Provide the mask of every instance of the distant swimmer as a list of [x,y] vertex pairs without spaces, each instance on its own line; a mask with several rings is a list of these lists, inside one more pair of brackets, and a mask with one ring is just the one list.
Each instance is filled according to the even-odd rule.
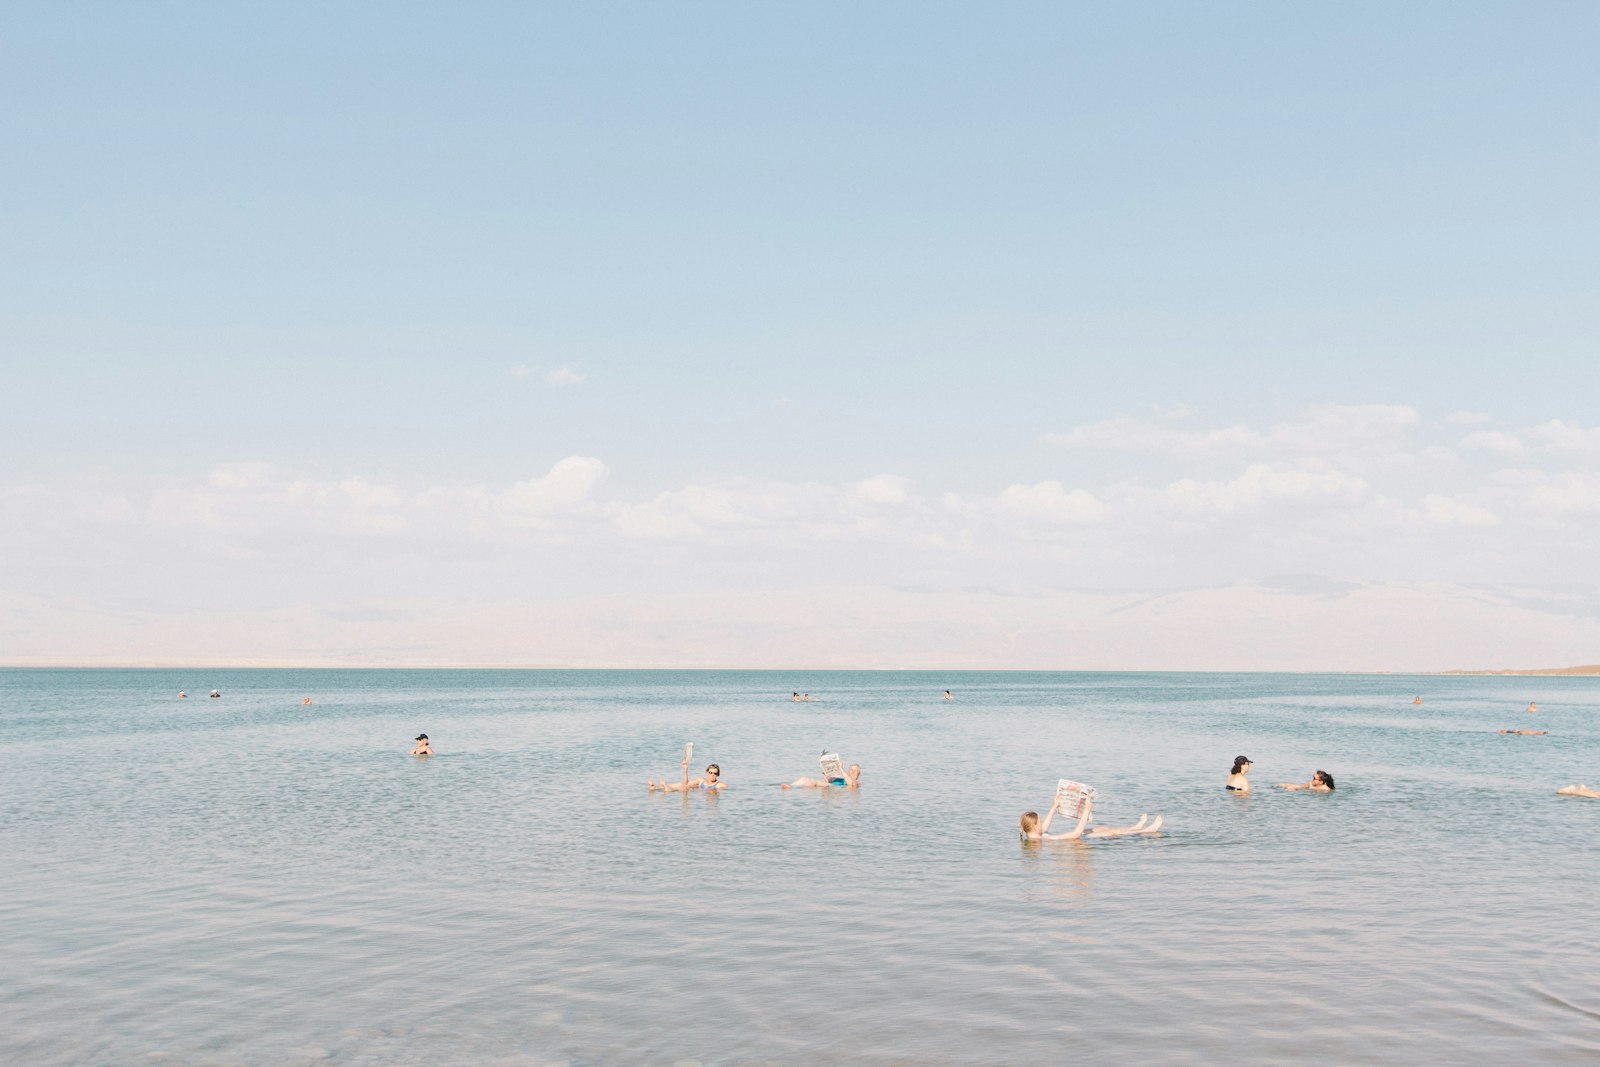
[[430,756],[434,754],[431,745],[430,739],[426,733],[421,733],[415,739],[416,743],[410,754],[420,756]]
[[220,692],[214,689],[209,694],[210,698],[220,698],[221,696]]
[[177,694],[179,699],[186,699],[187,695],[185,691],[181,691]]
[[810,702],[814,699],[807,693],[803,693],[801,697],[801,702]]
[[1413,703],[1415,705],[1419,705],[1423,703],[1422,699],[1419,695],[1414,698]]
[[1020,824],[1022,838],[1027,841],[1053,841],[1102,838],[1139,834],[1153,834],[1160,831],[1164,819],[1159,815],[1151,822],[1148,815],[1141,815],[1137,823],[1123,827],[1094,827],[1090,825],[1093,801],[1091,797],[1085,797],[1082,802],[1082,811],[1073,830],[1064,834],[1049,834],[1049,828],[1054,817],[1061,805],[1060,793],[1041,822],[1037,812],[1030,811],[1021,815]]
[[720,765],[713,763],[707,766],[703,777],[676,783],[666,781],[663,777],[659,784],[647,778],[647,785],[650,791],[675,792],[686,792],[700,790],[715,793],[725,788],[725,783],[720,778]]
[[1568,785],[1557,790],[1557,795],[1577,796],[1591,798],[1600,798],[1600,790],[1592,789],[1585,784],[1583,785]]
[[1304,783],[1299,784],[1289,783],[1279,783],[1278,788],[1294,791],[1299,790],[1304,790],[1316,792],[1335,792],[1335,784],[1333,776],[1322,770],[1316,770],[1311,779]]
[[1526,710],[1529,713],[1535,713],[1538,711],[1536,702],[1530,702]]
[[308,696],[303,699],[302,703],[304,706],[308,706],[312,704],[312,699]]
[[1547,735],[1548,730],[1520,729],[1501,729],[1496,732],[1501,734],[1534,736]]
[[943,699],[947,701],[953,700],[953,696],[951,690],[947,689],[943,692]]
[[798,691],[794,691],[792,694],[792,702],[800,702],[802,698]]
[[1246,776],[1252,763],[1247,757],[1240,755],[1235,760],[1225,786],[1225,790],[1240,793],[1248,793],[1250,789],[1250,784]]

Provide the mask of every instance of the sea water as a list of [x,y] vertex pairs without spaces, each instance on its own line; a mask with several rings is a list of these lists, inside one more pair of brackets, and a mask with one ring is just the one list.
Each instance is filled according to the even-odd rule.
[[[1600,785],[1600,679],[1221,674],[160,670],[1,670],[0,1062],[19,1064],[1054,1064],[1072,1061],[1139,1064],[1593,1064],[1600,1055],[1600,802],[1555,795],[1569,781]],[[1097,787],[1097,823],[1164,815],[1160,836],[1028,845],[1018,839],[1018,814],[1048,805],[1062,776]],[[646,776],[675,778],[688,740],[699,772],[715,760],[729,785],[724,795],[647,793]],[[779,782],[815,773],[823,749],[864,767],[860,791],[779,790]],[[1227,795],[1221,786],[1236,754],[1252,758],[1253,795]],[[1273,790],[1321,767],[1337,779],[1332,796]],[[426,731],[438,755],[409,757],[413,736]],[[1547,737],[1498,735],[1498,727],[1548,728]]]

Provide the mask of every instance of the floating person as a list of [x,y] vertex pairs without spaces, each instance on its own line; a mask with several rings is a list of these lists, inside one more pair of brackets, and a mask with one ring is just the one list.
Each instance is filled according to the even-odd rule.
[[219,698],[222,696],[218,690],[214,689],[209,694],[210,698]]
[[680,764],[682,771],[682,780],[678,783],[670,783],[663,777],[659,785],[647,777],[647,787],[652,792],[659,790],[665,792],[687,792],[698,789],[715,793],[721,790],[725,785],[720,778],[720,766],[714,763],[707,766],[704,777],[689,781],[688,770],[694,746],[692,741],[685,745],[683,758]]
[[1533,736],[1548,735],[1548,730],[1520,729],[1499,729],[1496,733],[1510,735],[1524,735]]
[[1529,713],[1537,713],[1537,706],[1536,702],[1530,702],[1526,710]]
[[179,699],[187,699],[187,695],[185,691],[181,691],[177,694]]
[[801,702],[801,696],[798,691],[794,691],[791,698],[793,702]]
[[410,754],[420,756],[431,756],[433,753],[430,740],[426,733],[421,733],[415,739],[416,743]]
[[811,702],[814,698],[811,697],[809,693],[803,693],[801,697],[801,702]]
[[858,788],[861,770],[859,763],[853,763],[847,770],[836,753],[824,752],[819,760],[822,771],[822,778],[801,777],[791,783],[783,783],[781,789],[839,787],[853,790]]
[[307,696],[302,701],[303,706],[310,706],[312,703],[311,697]]
[[1322,770],[1316,770],[1310,780],[1302,784],[1288,783],[1279,783],[1278,788],[1289,790],[1306,790],[1316,792],[1335,792],[1335,784],[1333,776]]
[[647,779],[647,786],[651,791],[674,792],[685,792],[699,790],[715,793],[723,789],[726,783],[720,779],[720,766],[715,763],[707,764],[703,777],[692,780],[687,780],[687,772],[685,766],[685,779],[678,783],[668,782],[663,778],[659,784]]
[[1224,790],[1247,794],[1250,790],[1250,784],[1246,776],[1252,763],[1246,756],[1240,755],[1235,759]]
[[[1063,780],[1052,805],[1042,821],[1035,811],[1024,812],[1020,820],[1020,831],[1024,841],[1051,841],[1102,838],[1141,834],[1153,834],[1160,831],[1164,819],[1159,815],[1151,822],[1147,814],[1142,814],[1135,824],[1123,827],[1094,827],[1090,825],[1093,804],[1094,790]],[[1079,809],[1077,824],[1072,831],[1064,834],[1049,834],[1049,829],[1054,817],[1063,806],[1064,800]],[[1075,785],[1077,790],[1067,789]]]
[[947,701],[953,700],[953,696],[951,690],[947,689],[943,691],[943,699]]
[[1581,785],[1568,785],[1557,790],[1557,795],[1577,796],[1591,798],[1600,798],[1600,790],[1592,789],[1585,784]]
[[1422,699],[1419,695],[1414,698],[1412,703],[1415,705],[1419,705],[1423,703]]

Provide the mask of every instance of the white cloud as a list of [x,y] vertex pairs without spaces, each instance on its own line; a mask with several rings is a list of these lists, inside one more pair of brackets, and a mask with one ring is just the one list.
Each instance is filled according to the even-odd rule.
[[1586,472],[1566,472],[1549,476],[1538,472],[1528,472],[1523,505],[1532,512],[1545,516],[1585,515],[1600,513],[1600,475]]
[[860,498],[875,503],[889,505],[905,504],[910,499],[909,480],[898,476],[885,474],[869,478],[857,484],[855,491]]
[[1110,513],[1109,507],[1093,495],[1081,489],[1066,490],[1060,481],[1048,480],[1031,485],[1012,484],[1001,492],[998,499],[1001,507],[1016,514],[1053,523],[1094,523],[1104,521]]
[[1513,431],[1482,431],[1470,434],[1460,441],[1462,447],[1496,452],[1508,455],[1523,455],[1531,453],[1587,455],[1600,455],[1600,427],[1586,428],[1579,423],[1553,419],[1546,423]]
[[511,376],[518,379],[527,377],[531,372],[529,367],[525,364],[518,364],[510,367],[510,372]]
[[607,467],[601,460],[592,457],[570,456],[558,461],[545,476],[516,483],[494,498],[497,510],[504,516],[513,519],[544,518],[555,514],[572,513],[586,505],[594,489],[607,473]]
[[1528,450],[1521,437],[1515,433],[1502,431],[1480,431],[1468,435],[1459,441],[1459,446],[1465,449],[1485,450],[1510,455],[1524,454]]
[[1524,431],[1525,436],[1537,442],[1538,451],[1554,453],[1570,453],[1586,455],[1600,455],[1600,427],[1585,428],[1575,422],[1569,423],[1559,419],[1555,419]]
[[1204,512],[1230,512],[1274,501],[1329,503],[1356,501],[1368,491],[1367,483],[1362,479],[1321,464],[1308,464],[1298,467],[1284,467],[1258,463],[1250,466],[1236,478],[1226,481],[1179,480],[1166,487],[1165,496],[1170,502],[1186,510]]
[[1401,405],[1349,405],[1327,404],[1312,409],[1300,417],[1274,426],[1267,435],[1273,445],[1307,453],[1328,453],[1395,443],[1405,431],[1421,423],[1420,413],[1413,407]]
[[1427,521],[1435,525],[1446,526],[1494,526],[1500,523],[1500,518],[1488,509],[1457,499],[1434,494],[1430,494],[1422,499],[1422,509]]
[[1155,420],[1122,415],[1086,424],[1063,433],[1043,434],[1041,442],[1064,447],[1130,452],[1155,452],[1181,456],[1257,451],[1298,454],[1336,453],[1396,445],[1422,420],[1417,409],[1402,405],[1328,405],[1318,406],[1294,418],[1260,429],[1238,424],[1206,430],[1189,430],[1170,424],[1191,414],[1187,409],[1161,410]]
[[586,375],[578,372],[570,367],[561,367],[549,371],[545,377],[547,384],[559,386],[574,385],[580,384],[586,381]]
[[1078,427],[1066,433],[1048,433],[1041,438],[1043,443],[1072,448],[1084,448],[1114,451],[1190,454],[1256,448],[1265,442],[1258,432],[1239,426],[1203,431],[1190,431],[1173,428],[1163,422],[1126,416],[1117,416]]

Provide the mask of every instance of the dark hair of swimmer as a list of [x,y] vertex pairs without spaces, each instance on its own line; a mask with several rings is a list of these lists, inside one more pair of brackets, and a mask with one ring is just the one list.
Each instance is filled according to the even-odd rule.
[[427,734],[423,733],[418,735],[414,740],[419,741],[427,740],[429,739]]
[[1319,781],[1328,788],[1329,791],[1335,791],[1335,785],[1333,776],[1322,770],[1318,770],[1314,772],[1313,781]]
[[1230,774],[1235,774],[1239,773],[1243,767],[1252,763],[1246,756],[1241,755],[1236,757]]

